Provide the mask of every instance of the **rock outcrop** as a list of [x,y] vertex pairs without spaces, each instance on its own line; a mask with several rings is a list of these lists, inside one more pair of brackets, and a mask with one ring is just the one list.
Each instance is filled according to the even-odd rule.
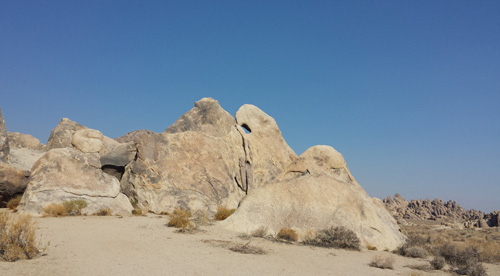
[[368,196],[362,188],[351,175],[341,154],[331,147],[327,146],[314,146],[306,151],[283,171],[278,178],[266,185],[249,191],[248,195],[244,198],[236,212],[222,223],[228,228],[236,231],[249,233],[262,227],[266,227],[275,234],[283,227],[293,228],[299,233],[299,237],[312,230],[318,230],[328,228],[332,226],[343,226],[355,232],[361,240],[362,244],[375,246],[379,249],[393,249],[402,244],[405,239],[395,221],[379,201]]
[[58,148],[63,148],[72,147],[72,141],[74,133],[79,130],[87,128],[86,127],[67,118],[63,118],[55,128],[51,132],[47,145],[47,150]]
[[8,201],[12,198],[23,193],[26,188],[28,182],[28,178],[31,172],[17,168],[9,164],[0,161],[0,208],[5,207]]
[[8,135],[3,115],[0,108],[0,161],[8,162],[10,148],[9,145]]
[[36,138],[31,135],[17,132],[8,132],[9,146],[12,148],[24,148],[38,150],[45,150],[46,146],[40,142],[40,140]]
[[86,154],[73,148],[58,148],[49,151],[35,163],[32,170],[28,185],[18,208],[19,211],[36,215],[41,215],[43,207],[52,203],[61,203],[66,200],[83,199],[87,201],[88,205],[82,212],[90,214],[106,208],[112,209],[113,214],[129,215],[133,208],[128,199],[120,190],[120,183],[116,178],[105,173],[101,169],[101,165],[99,155],[95,153]]
[[430,199],[420,200],[413,200],[409,201],[405,199],[399,194],[395,194],[393,199],[389,196],[383,200],[383,202],[386,208],[397,221],[401,224],[407,223],[407,220],[439,220],[443,222],[464,224],[467,227],[479,227],[483,228],[489,226],[495,226],[495,213],[487,214],[474,209],[466,210],[459,205],[456,201],[450,201],[445,202],[437,198],[431,201]]
[[134,142],[135,138],[146,134],[155,134],[155,132],[148,130],[140,129],[142,130],[138,130],[130,132],[120,137],[115,138],[114,140],[120,143],[127,143]]
[[[195,103],[192,109],[180,117],[175,123],[160,134],[139,135],[135,140],[137,152],[136,159],[127,166],[121,182],[123,190],[140,208],[158,212],[180,207],[195,210],[199,209],[213,211],[219,206],[223,205],[229,208],[235,208],[249,189],[255,188],[254,170],[261,179],[272,179],[283,170],[285,163],[295,155],[284,141],[273,119],[255,107],[253,111],[260,116],[258,123],[249,122],[254,129],[255,134],[247,134],[230,114],[223,109],[215,99],[205,98]],[[268,130],[274,130],[268,135],[258,134]],[[248,142],[251,135],[255,135],[255,140]],[[266,144],[271,144],[257,150],[258,146]],[[281,144],[276,145],[272,139],[278,140]]]

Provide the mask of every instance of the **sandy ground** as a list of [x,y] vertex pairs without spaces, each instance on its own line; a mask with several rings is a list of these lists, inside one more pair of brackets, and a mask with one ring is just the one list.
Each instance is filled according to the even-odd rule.
[[[137,217],[75,217],[53,218],[34,218],[38,223],[39,229],[37,233],[43,246],[50,243],[42,256],[32,260],[25,260],[12,263],[0,261],[0,275],[181,275],[369,275],[409,275],[413,272],[417,275],[451,275],[442,271],[426,272],[409,268],[408,265],[427,264],[426,260],[405,258],[390,253],[364,250],[360,252],[321,248],[275,242],[260,238],[242,239],[237,233],[226,231],[216,224],[204,227],[202,231],[193,234],[177,233],[175,229],[166,227],[167,217],[149,215]],[[375,255],[395,256],[394,270],[384,270],[368,266]],[[243,254],[231,251],[227,247],[236,244],[248,244],[260,247],[268,252],[263,255]],[[500,276],[500,265],[486,265],[490,276]]]

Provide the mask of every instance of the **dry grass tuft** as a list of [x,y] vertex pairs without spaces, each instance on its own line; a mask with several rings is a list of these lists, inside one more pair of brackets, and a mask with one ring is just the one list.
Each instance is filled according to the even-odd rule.
[[266,235],[268,231],[268,228],[264,226],[262,226],[260,227],[251,233],[251,236],[254,237],[264,238]]
[[229,247],[230,250],[236,252],[244,254],[254,254],[259,255],[266,254],[266,251],[262,248],[256,246],[252,246],[251,247],[250,242],[247,243],[243,245],[241,244],[239,244]]
[[0,258],[10,262],[16,261],[22,259],[30,259],[36,256],[40,252],[37,246],[36,241],[35,232],[37,228],[36,223],[32,221],[31,216],[27,215],[22,215],[17,218],[17,220],[11,218],[9,214],[5,213],[0,213]]
[[373,251],[377,251],[377,247],[376,247],[372,245],[368,244],[367,247],[367,249]]
[[184,209],[176,209],[178,208],[174,209],[173,213],[169,215],[170,219],[167,225],[170,227],[180,228],[181,232],[189,231],[194,229],[194,227],[192,223],[191,225],[190,218],[193,214],[189,211]]
[[87,203],[85,200],[81,199],[77,199],[77,200],[64,201],[63,204],[63,205],[67,210],[68,215],[73,216],[77,216],[81,215],[81,210],[87,207]]
[[49,205],[48,205],[43,208],[44,216],[57,217],[59,217],[66,216],[68,212],[66,207],[62,205],[54,203],[53,203]]
[[22,195],[19,195],[15,197],[10,199],[7,203],[6,207],[12,210],[16,210],[22,198]]
[[132,210],[132,214],[136,216],[138,216],[142,215],[142,210],[139,208],[135,208]]
[[383,269],[394,269],[394,264],[395,260],[393,256],[389,256],[385,257],[378,255],[376,255],[373,259],[369,265],[373,267],[375,267]]
[[104,209],[101,209],[97,212],[93,213],[94,216],[111,216],[112,214],[112,213],[111,209],[107,208],[102,208]]
[[217,211],[215,215],[214,214],[214,219],[219,220],[224,220],[231,215],[237,210],[235,209],[227,209],[226,207],[220,206]]
[[290,228],[282,228],[277,235],[277,238],[289,241],[296,241],[298,240],[298,236],[295,230],[294,230]]

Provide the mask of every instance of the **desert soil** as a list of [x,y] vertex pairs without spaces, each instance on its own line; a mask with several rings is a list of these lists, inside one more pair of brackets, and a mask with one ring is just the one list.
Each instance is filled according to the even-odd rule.
[[[424,271],[412,269],[408,265],[426,265],[428,260],[405,258],[391,253],[364,250],[360,252],[344,250],[322,248],[277,242],[260,238],[242,239],[238,233],[226,231],[215,223],[209,226],[202,227],[202,231],[191,234],[179,233],[173,228],[166,227],[167,217],[148,214],[147,216],[129,217],[91,217],[35,218],[39,228],[37,232],[41,244],[47,247],[42,256],[29,260],[24,260],[12,263],[0,261],[0,275],[180,275],[360,275],[410,275],[415,272],[419,275],[451,275],[443,271]],[[375,255],[391,256],[395,258],[394,270],[385,270],[368,266]],[[267,253],[262,255],[244,254],[231,251],[228,247],[248,244],[264,249]],[[500,265],[486,264],[490,276],[500,276]]]

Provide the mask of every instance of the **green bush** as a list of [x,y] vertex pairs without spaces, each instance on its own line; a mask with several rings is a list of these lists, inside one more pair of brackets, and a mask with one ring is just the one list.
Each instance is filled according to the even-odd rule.
[[86,201],[82,199],[77,199],[79,200],[75,200],[65,201],[64,200],[63,205],[66,209],[68,213],[68,215],[72,216],[76,216],[81,215],[81,210],[88,206]]

